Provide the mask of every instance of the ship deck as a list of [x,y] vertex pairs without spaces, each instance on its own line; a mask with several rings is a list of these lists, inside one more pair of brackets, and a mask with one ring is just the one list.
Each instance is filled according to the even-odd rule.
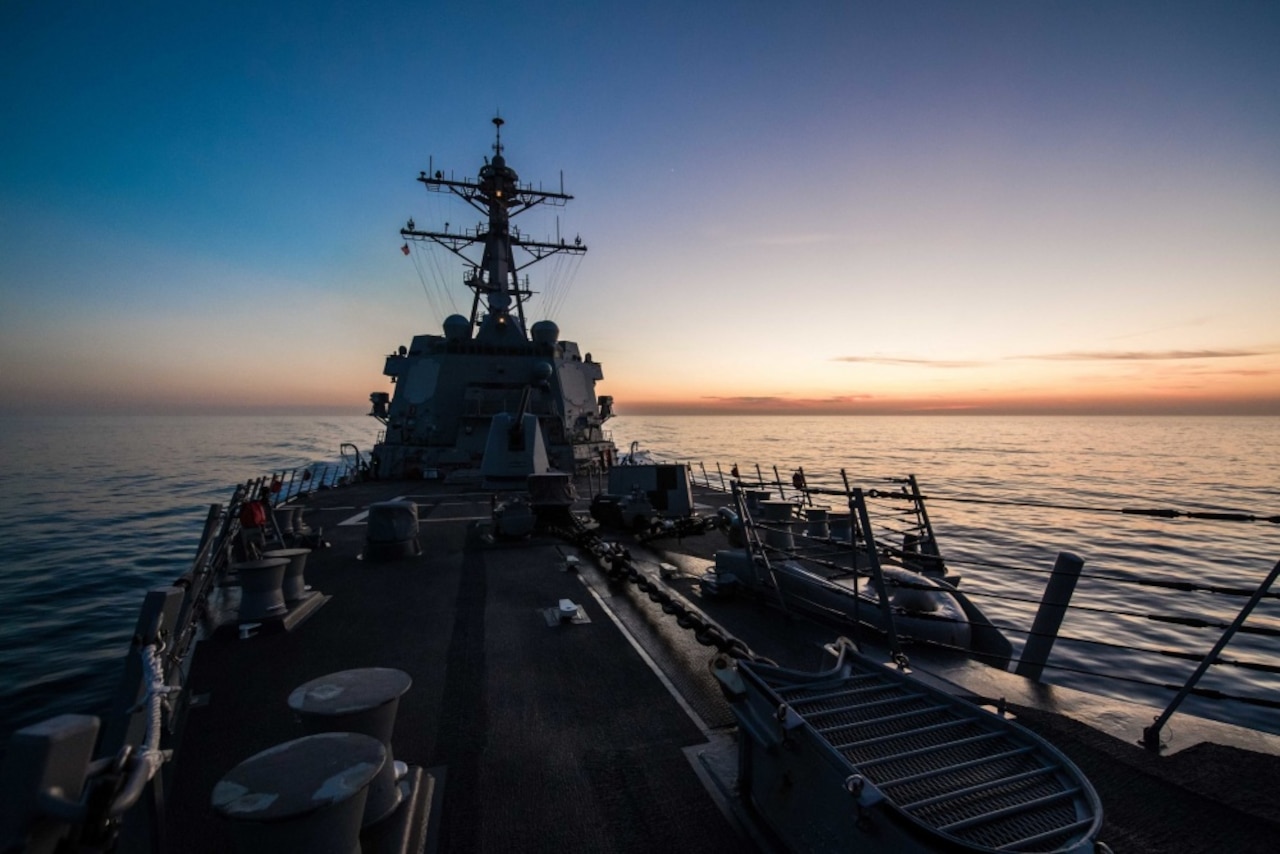
[[[392,741],[395,758],[427,772],[426,851],[744,851],[772,845],[721,787],[732,773],[734,719],[706,667],[712,653],[633,586],[602,575],[587,555],[551,537],[496,542],[486,535],[492,496],[479,490],[420,482],[367,482],[310,495],[304,519],[332,545],[309,555],[305,577],[313,589],[331,598],[289,631],[243,638],[226,631],[199,643],[189,681],[193,696],[166,806],[168,843],[177,851],[231,850],[229,827],[209,806],[216,782],[244,758],[304,734],[286,701],[293,689],[322,675],[353,668],[386,667],[404,670],[414,681],[402,700]],[[1279,741],[1212,725],[1179,727],[1180,738],[1215,740],[1161,758],[1079,721],[1151,717],[1155,712],[1057,689],[1045,690],[952,656],[911,651],[918,675],[979,698],[1006,697],[1022,723],[1047,737],[1088,775],[1102,799],[1106,821],[1101,838],[1120,851],[1272,851],[1280,813],[1268,787],[1280,774]],[[759,603],[702,600],[695,579],[724,539],[715,533],[655,547],[631,546],[636,563],[656,570],[660,560],[677,567],[670,587],[759,653],[789,666],[815,670],[829,660],[821,648],[838,633],[832,627],[791,619]],[[418,504],[422,555],[380,563],[362,560],[367,505],[395,498]],[[581,606],[583,619],[562,623],[546,614],[565,598]],[[725,502],[721,495],[701,493],[709,510]],[[581,556],[577,571],[566,570],[566,554]],[[582,512],[591,488],[580,483]]]

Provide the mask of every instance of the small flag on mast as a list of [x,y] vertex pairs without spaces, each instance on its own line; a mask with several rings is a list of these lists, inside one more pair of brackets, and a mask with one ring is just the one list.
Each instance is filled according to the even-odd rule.
[[402,247],[402,251],[404,255],[410,255],[410,249],[406,242]]

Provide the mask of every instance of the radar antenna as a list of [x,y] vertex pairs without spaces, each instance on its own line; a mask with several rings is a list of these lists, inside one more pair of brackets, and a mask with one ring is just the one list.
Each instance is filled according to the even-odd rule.
[[[529,239],[509,223],[513,217],[537,205],[563,206],[574,197],[563,192],[563,178],[560,192],[545,191],[520,182],[517,173],[506,163],[501,135],[504,120],[496,115],[492,120],[495,130],[494,156],[491,162],[487,157],[476,180],[456,180],[444,177],[441,172],[420,173],[418,180],[430,191],[451,193],[465,201],[486,217],[474,230],[467,228],[451,231],[447,223],[443,231],[417,230],[412,221],[400,233],[407,240],[431,241],[444,247],[464,261],[469,267],[463,282],[474,291],[470,320],[473,327],[479,327],[478,340],[507,340],[513,325],[521,338],[527,339],[524,300],[532,293],[517,274],[523,269],[556,253],[583,254],[587,248],[578,236],[570,243],[561,239],[558,220],[556,243]],[[463,252],[470,247],[482,247],[482,256],[478,261]],[[514,252],[518,249],[530,257],[519,263]],[[486,312],[481,313],[482,301]]]

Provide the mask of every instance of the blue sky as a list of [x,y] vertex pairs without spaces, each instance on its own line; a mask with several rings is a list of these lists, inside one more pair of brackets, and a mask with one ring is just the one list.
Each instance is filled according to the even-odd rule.
[[[600,389],[634,411],[1280,411],[1280,7],[1273,3],[779,3],[737,3],[147,4],[8,2],[0,12],[0,411],[363,411],[370,391],[385,389],[380,357],[453,310],[417,272],[436,269],[428,257],[404,258],[397,231],[410,216],[424,226],[475,215],[428,196],[413,178],[428,166],[473,176],[492,142],[491,116],[502,113],[507,158],[524,180],[564,187],[578,198],[560,213],[560,229],[589,243],[555,320],[606,367]],[[550,216],[520,224],[535,236],[557,228]]]

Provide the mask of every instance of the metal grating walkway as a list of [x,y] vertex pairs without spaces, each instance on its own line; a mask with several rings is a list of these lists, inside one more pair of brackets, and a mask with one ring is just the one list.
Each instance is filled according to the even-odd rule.
[[850,780],[873,786],[885,800],[883,807],[897,812],[913,825],[966,850],[1040,852],[1090,850],[1101,821],[1101,808],[1091,785],[1066,757],[1042,739],[1009,721],[857,655],[847,649],[835,671],[811,675],[760,664],[740,664],[749,695],[756,689],[790,739],[811,739]]

